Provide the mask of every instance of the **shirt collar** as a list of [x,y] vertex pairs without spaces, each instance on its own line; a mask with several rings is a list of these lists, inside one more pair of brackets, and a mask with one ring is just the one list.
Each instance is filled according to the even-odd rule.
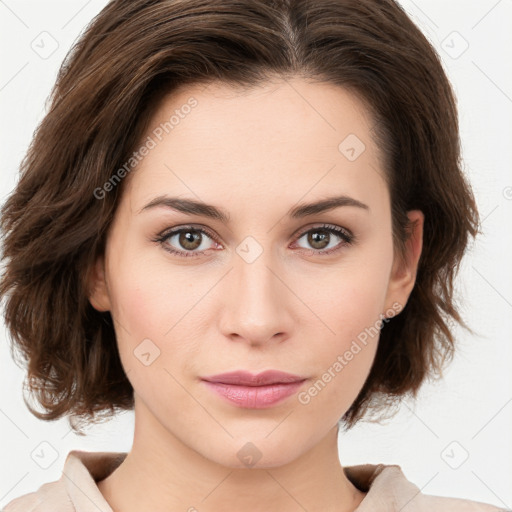
[[[124,460],[127,452],[90,452],[75,450],[68,453],[64,466],[62,478],[67,492],[77,512],[113,512],[111,508],[101,493],[96,483],[111,474]],[[406,479],[399,465],[370,464],[345,466],[343,469],[348,479],[360,490],[367,493],[355,512],[390,512],[404,509],[420,492],[419,488]]]

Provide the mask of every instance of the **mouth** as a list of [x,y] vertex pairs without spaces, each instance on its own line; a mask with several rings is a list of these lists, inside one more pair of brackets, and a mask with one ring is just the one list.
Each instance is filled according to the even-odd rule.
[[243,371],[237,371],[205,377],[201,379],[209,389],[233,405],[244,408],[257,409],[267,408],[283,401],[298,391],[307,378],[275,370],[269,370],[256,375]]

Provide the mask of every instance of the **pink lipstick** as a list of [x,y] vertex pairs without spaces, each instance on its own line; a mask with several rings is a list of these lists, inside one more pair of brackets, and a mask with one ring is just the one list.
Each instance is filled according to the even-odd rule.
[[238,371],[203,377],[202,379],[209,389],[236,406],[244,408],[261,409],[269,407],[278,403],[295,394],[302,385],[306,378],[288,373],[275,370],[269,370],[255,375],[245,371]]

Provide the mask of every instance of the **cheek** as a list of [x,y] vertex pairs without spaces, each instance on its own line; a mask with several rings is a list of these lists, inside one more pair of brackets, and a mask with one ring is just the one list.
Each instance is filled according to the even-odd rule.
[[392,249],[390,245],[387,249],[372,255],[371,251],[335,269],[329,269],[323,276],[316,273],[315,280],[302,280],[303,285],[302,292],[306,302],[317,318],[310,326],[307,321],[302,328],[311,330],[313,323],[319,335],[307,337],[318,340],[311,346],[310,361],[316,363],[315,372],[319,379],[303,398],[305,402],[321,394],[321,398],[314,398],[318,405],[322,404],[338,412],[348,409],[363,385],[370,370],[377,349],[385,302],[390,267],[392,263]]
[[116,258],[115,265],[111,263],[109,293],[111,298],[112,314],[115,320],[115,329],[119,352],[126,373],[132,370],[140,371],[141,363],[152,361],[151,366],[156,367],[161,362],[164,349],[165,334],[170,330],[177,321],[182,309],[179,305],[179,294],[169,292],[170,285],[179,289],[179,283],[170,283],[163,279],[156,267],[147,261],[142,261],[136,256],[130,258],[130,253],[124,252],[125,256]]
[[185,274],[178,270],[174,272],[169,272],[169,264],[153,246],[149,245],[142,234],[135,236],[126,229],[120,229],[112,239],[109,262],[109,293],[112,304],[112,312],[119,324],[124,335],[128,332],[133,343],[138,343],[145,338],[161,339],[173,326],[184,313],[183,298],[189,287]]
[[147,272],[136,270],[129,271],[120,275],[117,280],[116,287],[112,294],[117,299],[113,305],[113,313],[118,321],[129,332],[135,343],[139,337],[159,337],[171,328],[173,318],[168,314],[176,309],[178,300],[174,294],[163,294],[167,286],[160,280],[156,280]]
[[315,377],[299,398],[300,403],[307,406],[313,416],[322,415],[329,419],[333,425],[341,418],[357,397],[370,371],[378,345],[380,326],[379,322],[380,302],[360,288],[346,289],[346,293],[331,294],[332,301],[325,308],[322,319],[329,328],[321,328],[323,333],[312,346],[306,349],[310,352],[309,361]]
[[[199,344],[208,323],[206,318],[198,318],[198,313],[204,305],[201,301],[213,285],[206,279],[193,275],[190,268],[172,268],[170,263],[163,258],[154,258],[144,250],[132,250],[116,261],[116,268],[111,268],[111,283],[110,294],[113,299],[112,312],[116,322],[115,326],[118,348],[123,366],[130,379],[139,389],[157,384],[165,368],[172,373],[190,371],[199,350]],[[136,383],[148,372],[156,377]],[[150,363],[147,368],[144,363]]]
[[384,312],[390,269],[392,262],[392,249],[378,253],[377,257],[372,254],[358,254],[337,267],[331,266],[320,273],[317,271],[309,276],[304,276],[299,280],[301,284],[298,293],[303,297],[313,313],[317,318],[323,321],[323,337],[336,339],[335,345],[342,345],[376,323],[380,318],[380,314]]

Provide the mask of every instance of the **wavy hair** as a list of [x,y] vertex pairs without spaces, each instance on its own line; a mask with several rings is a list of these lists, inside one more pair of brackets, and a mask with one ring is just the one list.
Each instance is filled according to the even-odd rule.
[[69,414],[72,428],[80,434],[79,421],[91,422],[134,406],[133,389],[121,366],[111,314],[96,311],[88,301],[87,276],[95,260],[104,250],[106,237],[124,187],[122,182],[100,200],[95,193],[131,155],[160,99],[178,87],[215,81],[248,88],[275,77],[300,77],[339,85],[362,98],[374,118],[374,136],[385,157],[385,172],[390,191],[394,245],[402,250],[409,233],[406,212],[417,208],[425,213],[423,248],[414,288],[403,311],[382,326],[376,356],[366,382],[342,420],[347,430],[371,411],[383,409],[407,394],[415,396],[425,379],[440,374],[445,363],[454,355],[453,321],[466,327],[455,305],[453,284],[470,236],[478,233],[478,211],[461,166],[458,118],[454,94],[436,51],[400,6],[392,0],[113,0],[95,17],[65,57],[49,99],[49,107],[20,166],[19,182],[2,207],[0,222],[3,240],[0,291],[13,357],[21,356],[27,370],[25,385],[45,411],[40,412],[24,401],[35,416],[49,421]]

